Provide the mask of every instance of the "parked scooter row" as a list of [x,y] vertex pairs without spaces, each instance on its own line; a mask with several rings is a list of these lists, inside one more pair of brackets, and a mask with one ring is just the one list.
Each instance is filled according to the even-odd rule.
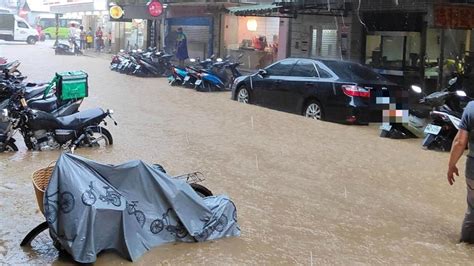
[[28,149],[38,151],[62,148],[72,150],[78,147],[92,147],[112,145],[113,141],[111,133],[100,125],[108,117],[112,118],[112,110],[103,111],[100,107],[84,111],[78,110],[84,98],[62,100],[56,89],[57,83],[45,83],[41,84],[21,82],[11,77],[5,77],[5,72],[13,70],[10,68],[3,71],[3,76],[0,80],[0,152],[11,152],[18,151],[15,138],[16,132],[20,132]]
[[171,70],[172,65],[170,61],[173,55],[167,54],[154,48],[148,48],[145,52],[139,49],[128,52],[121,50],[119,54],[113,56],[110,66],[111,70],[126,74],[144,77],[164,77],[169,75]]
[[238,68],[242,64],[238,61],[242,56],[241,54],[236,61],[232,61],[228,55],[225,59],[218,58],[213,62],[214,56],[202,61],[198,59],[191,59],[192,65],[182,68],[183,67],[174,66],[172,70],[172,75],[168,77],[170,85],[176,85],[191,86],[200,91],[220,91],[229,90],[231,85],[236,78],[242,76]]
[[[408,112],[408,120],[403,123],[386,123],[382,125],[380,137],[385,137],[398,139],[403,138],[423,138],[422,146],[427,149],[432,150],[449,151],[458,130],[464,108],[467,103],[471,98],[467,97],[466,93],[459,84],[460,80],[456,73],[448,83],[448,87],[441,91],[438,91],[422,97],[419,100]],[[418,86],[412,86],[412,91],[422,96],[422,89]]]

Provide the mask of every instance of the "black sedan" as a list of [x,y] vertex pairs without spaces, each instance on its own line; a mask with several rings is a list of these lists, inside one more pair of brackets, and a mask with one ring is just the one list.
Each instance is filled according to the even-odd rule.
[[277,62],[263,69],[252,75],[237,78],[232,85],[232,99],[240,102],[260,105],[279,110],[303,115],[313,119],[355,124],[364,124],[381,121],[381,112],[377,112],[380,117],[374,118],[373,111],[375,100],[374,95],[395,95],[402,89],[369,68],[356,63],[343,61],[306,59],[302,58],[289,58]]

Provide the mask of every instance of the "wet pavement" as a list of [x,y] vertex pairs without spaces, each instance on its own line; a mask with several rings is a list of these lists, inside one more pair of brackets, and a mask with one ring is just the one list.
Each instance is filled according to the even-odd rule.
[[[56,56],[46,42],[33,46],[0,42],[0,56],[22,60],[21,70],[32,81],[49,81],[56,71],[83,70],[90,74],[90,95],[81,108],[96,107],[113,108],[119,125],[107,124],[114,138],[114,147],[102,150],[77,150],[78,154],[105,163],[116,163],[136,159],[162,164],[173,175],[201,170],[206,176],[204,184],[215,193],[229,195],[236,203],[242,236],[203,243],[165,245],[152,249],[136,263],[140,265],[159,264],[350,264],[356,263],[385,264],[421,263],[426,264],[471,264],[474,259],[474,248],[457,242],[466,205],[464,180],[461,176],[454,187],[449,187],[445,177],[448,154],[422,150],[419,140],[391,140],[379,138],[376,127],[347,126],[310,120],[299,116],[230,101],[230,93],[200,93],[187,89],[168,86],[165,78],[137,78],[110,71],[104,58],[66,56]],[[17,135],[20,150],[17,154],[0,154],[0,263],[72,263],[66,258],[58,258],[57,252],[48,243],[47,234],[31,248],[20,248],[19,243],[28,231],[44,220],[38,210],[30,175],[57,158],[59,152],[28,152]],[[99,256],[97,264],[131,263],[109,251]]]

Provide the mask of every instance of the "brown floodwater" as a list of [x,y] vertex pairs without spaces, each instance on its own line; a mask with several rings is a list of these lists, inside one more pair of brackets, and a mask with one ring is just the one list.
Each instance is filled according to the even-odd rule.
[[[178,87],[169,87],[163,78],[140,78],[119,74],[109,70],[109,62],[103,58],[55,56],[50,43],[40,43],[34,46],[0,43],[0,56],[22,60],[21,70],[32,81],[49,81],[56,71],[83,70],[89,73],[90,95],[81,108],[96,107],[113,108],[119,125],[107,124],[114,138],[114,146],[106,149],[77,150],[77,154],[105,163],[118,163],[133,159],[162,164],[172,175],[201,170],[206,176],[204,184],[215,193],[229,195],[236,203],[242,236],[203,243],[181,243],[156,247],[144,255],[136,264],[334,264],[404,264],[411,263],[434,264],[473,264],[474,248],[457,242],[465,207],[465,187],[463,177],[459,177],[455,186],[449,187],[445,177],[448,154],[422,150],[419,140],[392,140],[380,138],[376,127],[348,126],[310,120],[299,116],[230,101],[230,93],[201,93]],[[45,234],[33,244],[34,248],[22,248],[18,245],[26,233],[45,219],[38,210],[31,179],[31,173],[57,159],[59,151],[34,152],[26,151],[21,138],[16,136],[20,149],[16,154],[0,154],[0,263],[28,263],[41,264],[72,263],[68,258],[59,257]],[[97,264],[131,263],[108,251],[98,257]]]

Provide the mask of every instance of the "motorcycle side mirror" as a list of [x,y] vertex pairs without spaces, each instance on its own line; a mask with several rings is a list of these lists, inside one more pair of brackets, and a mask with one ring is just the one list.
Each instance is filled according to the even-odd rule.
[[269,74],[267,72],[265,69],[259,69],[258,72],[259,75],[263,77]]
[[239,59],[243,57],[243,54],[239,54],[238,59]]
[[422,88],[420,86],[416,85],[412,85],[411,87],[412,91],[413,91],[418,94],[422,93]]
[[126,51],[124,49],[120,49],[120,53],[124,53]]
[[224,60],[221,58],[217,58],[216,61],[218,62],[222,62]]
[[224,58],[227,60],[230,59],[230,55],[228,55]]
[[450,86],[454,85],[457,81],[457,77],[455,77],[451,79],[448,81],[449,86]]
[[138,49],[137,52],[141,53],[142,51],[142,49]]
[[467,95],[465,91],[459,90],[457,92],[456,90],[456,95],[460,96],[461,97],[466,97]]
[[192,58],[191,57],[190,62],[194,63],[195,61],[196,63],[196,59]]
[[210,59],[214,59],[215,58],[215,54],[213,54],[208,58]]

